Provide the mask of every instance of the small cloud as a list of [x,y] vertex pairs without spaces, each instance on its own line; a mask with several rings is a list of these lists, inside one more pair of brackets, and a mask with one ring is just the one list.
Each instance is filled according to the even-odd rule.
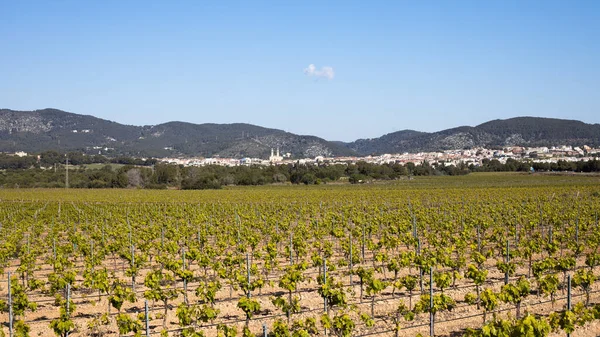
[[319,71],[314,64],[311,64],[306,68],[303,71],[305,75],[314,77],[319,78],[325,78],[329,80],[333,79],[335,74],[333,68],[329,66],[323,66]]

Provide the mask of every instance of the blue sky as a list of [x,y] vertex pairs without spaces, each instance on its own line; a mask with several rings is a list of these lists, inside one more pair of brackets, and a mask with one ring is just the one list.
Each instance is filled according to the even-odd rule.
[[[243,122],[336,140],[378,137],[386,133],[404,129],[431,131],[462,125],[474,125],[493,119],[527,115],[575,119],[600,124],[600,1],[277,1],[39,1],[0,0],[0,107],[23,110],[51,107],[136,125],[154,124],[173,120],[222,123]],[[304,72],[311,63],[315,66],[313,76]]]

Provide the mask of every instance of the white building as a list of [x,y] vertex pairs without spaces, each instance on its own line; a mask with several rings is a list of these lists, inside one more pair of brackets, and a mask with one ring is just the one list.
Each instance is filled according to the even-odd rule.
[[272,162],[281,162],[283,159],[282,155],[281,157],[279,151],[279,147],[277,147],[276,155],[274,155],[273,148],[271,148],[271,154],[269,158],[269,161]]

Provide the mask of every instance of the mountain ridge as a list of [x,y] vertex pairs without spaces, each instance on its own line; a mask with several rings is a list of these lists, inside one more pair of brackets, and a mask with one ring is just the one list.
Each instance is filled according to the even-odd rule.
[[89,115],[76,114],[57,109],[48,108],[39,110],[23,111],[0,109],[0,152],[39,152],[47,150],[69,151],[76,150],[92,153],[153,157],[184,156],[258,157],[265,158],[269,156],[271,148],[279,147],[282,153],[291,153],[293,157],[338,156],[412,152],[424,152],[479,147],[529,146],[580,145],[600,146],[600,124],[590,124],[575,120],[528,116],[491,120],[475,126],[459,126],[435,132],[427,132],[405,129],[369,139],[358,139],[352,142],[329,141],[312,135],[299,135],[273,128],[268,128],[246,123],[230,123],[226,124],[210,123],[195,124],[183,121],[172,121],[154,125],[127,125]]
[[348,147],[362,154],[400,153],[407,152],[424,152],[479,147],[526,146],[588,145],[593,146],[600,146],[600,124],[589,124],[574,120],[525,116],[506,119],[497,119],[482,123],[476,126],[460,126],[435,132],[422,132],[411,130],[403,130],[387,134],[377,138],[367,139],[360,139],[346,144]]
[[[82,115],[49,108],[40,110],[24,111],[0,109],[0,152],[12,152],[16,151],[37,152],[48,150],[68,151],[73,150],[119,155],[163,157],[170,156],[268,157],[271,148],[280,147],[282,152],[289,152],[296,157],[306,157],[342,155],[350,155],[355,153],[343,145],[335,144],[311,135],[298,135],[280,130],[267,128],[245,123],[219,124],[211,123],[199,124],[177,121],[145,126],[126,125],[88,115]],[[114,150],[106,152],[105,148]]]

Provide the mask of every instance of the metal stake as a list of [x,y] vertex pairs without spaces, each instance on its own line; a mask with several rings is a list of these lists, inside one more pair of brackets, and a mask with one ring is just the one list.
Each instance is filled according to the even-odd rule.
[[8,297],[9,317],[9,336],[12,337],[13,335],[13,311],[12,302],[11,283],[11,274],[9,271],[7,275],[8,277]]
[[135,252],[135,248],[133,244],[131,246],[131,258],[132,284],[132,292],[135,293]]
[[[68,319],[70,316],[69,306],[70,298],[70,285],[71,284],[67,283],[66,288],[66,312]],[[69,336],[69,332],[68,330],[65,334],[65,337],[67,337]]]
[[247,298],[251,298],[251,289],[250,291],[251,277],[250,264],[249,255],[250,254],[246,253],[246,258],[247,276],[247,283],[248,289],[247,294]]
[[149,301],[145,300],[145,325],[146,337],[148,337],[150,336],[149,327],[149,317],[148,302]]
[[434,320],[433,305],[434,301],[433,296],[433,267],[430,267],[430,336],[433,337],[434,335]]
[[[187,291],[187,282],[186,278],[183,279],[184,297],[184,301],[187,305],[188,304]],[[186,248],[182,247],[182,267],[184,272],[186,269],[186,260],[185,249]]]
[[[324,257],[323,262],[323,275],[324,279],[323,284],[326,284],[327,282],[327,267],[326,260]],[[324,297],[324,311],[327,315],[328,312],[327,307],[327,298]]]
[[[509,240],[506,240],[506,260],[507,266],[510,261],[509,248]],[[509,280],[509,276],[508,271],[504,273],[506,274],[505,275],[504,280],[505,285],[508,284]]]
[[365,258],[365,226],[363,223],[362,228],[362,248],[361,246],[362,254],[362,258],[364,264]]
[[290,232],[289,246],[290,254],[290,265],[293,264],[293,248],[292,237],[292,233]]
[[[569,310],[570,311],[572,306],[571,301],[571,274],[567,275],[567,310]],[[567,334],[567,337],[570,337],[570,334]]]
[[349,270],[350,268],[349,277],[350,286],[352,289],[353,285],[352,279],[353,263],[353,251],[352,246],[353,248],[352,241],[352,233],[350,230],[349,252],[350,253]]

